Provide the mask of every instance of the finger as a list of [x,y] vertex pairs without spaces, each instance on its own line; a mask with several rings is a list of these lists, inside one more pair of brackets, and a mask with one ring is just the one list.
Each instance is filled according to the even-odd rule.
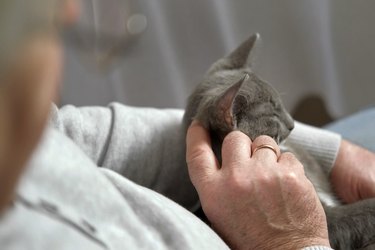
[[222,146],[222,166],[233,166],[231,167],[242,166],[239,163],[249,159],[250,157],[251,140],[248,136],[243,133],[239,131],[233,131],[227,135],[224,139]]
[[295,155],[289,152],[288,152],[281,154],[278,161],[278,165],[283,169],[288,169],[293,171],[297,173],[297,174],[301,174],[304,175],[304,169],[302,164],[295,156]]
[[261,135],[255,139],[251,146],[251,158],[261,161],[265,164],[274,164],[278,159],[279,154],[280,156],[280,149],[275,141],[270,137],[265,135]]
[[189,128],[187,132],[186,143],[187,147],[186,156],[186,160],[188,167],[190,177],[197,190],[202,183],[210,180],[215,172],[219,169],[219,165],[211,147],[210,137],[208,132],[198,121],[193,121]]
[[78,18],[80,13],[80,9],[79,2],[75,0],[66,0],[61,3],[63,6],[60,8],[61,12],[62,13],[58,13],[59,15],[58,17],[60,18],[63,24],[68,24],[66,25],[72,24],[76,22]]
[[359,199],[356,199],[356,201],[365,199],[374,198],[375,196],[375,188],[374,183],[375,183],[372,179],[372,181],[367,182],[360,185],[359,192]]

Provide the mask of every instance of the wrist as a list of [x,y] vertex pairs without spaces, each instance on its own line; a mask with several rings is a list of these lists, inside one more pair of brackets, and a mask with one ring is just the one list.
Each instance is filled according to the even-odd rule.
[[328,176],[332,168],[337,156],[339,150],[341,146],[341,136],[336,133],[297,122],[295,124],[295,129],[291,133],[288,138],[288,142],[292,144],[297,146],[301,146],[312,156],[318,161],[327,175]]
[[[332,249],[329,242],[328,236],[325,238],[302,238],[302,235],[295,236],[291,235],[282,239],[278,238],[278,235],[276,235],[273,237],[275,240],[264,241],[253,249],[262,249],[285,250],[294,250],[298,249],[309,250],[328,250]],[[246,247],[243,249],[247,249]]]
[[[278,249],[288,249],[292,250],[293,249],[312,250],[328,250],[332,249],[331,247],[328,239],[301,239],[300,241],[292,242],[292,244],[281,247]],[[291,241],[291,239],[288,240]]]

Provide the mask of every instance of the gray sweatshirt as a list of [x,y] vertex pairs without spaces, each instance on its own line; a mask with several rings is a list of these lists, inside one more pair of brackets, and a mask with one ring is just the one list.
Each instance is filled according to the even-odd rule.
[[[114,103],[106,107],[81,107],[66,106],[59,110],[54,106],[51,117],[51,121],[21,180],[13,203],[0,219],[0,243],[1,249],[131,249],[228,249],[227,245],[221,240],[217,234],[190,212],[199,206],[198,196],[190,182],[185,165],[185,139],[180,127],[183,112],[179,110],[161,110],[149,108],[136,108]],[[290,138],[307,148],[329,171],[335,159],[341,139],[339,135],[297,123],[296,127]],[[312,246],[305,249],[330,249],[317,246]]]

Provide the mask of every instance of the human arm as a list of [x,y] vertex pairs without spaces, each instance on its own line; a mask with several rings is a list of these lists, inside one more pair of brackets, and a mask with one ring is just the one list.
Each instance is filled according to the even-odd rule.
[[208,132],[202,126],[195,122],[188,130],[187,139],[187,160],[190,177],[198,192],[203,209],[214,228],[233,249],[296,249],[316,245],[329,246],[328,233],[325,214],[311,183],[306,179],[302,166],[291,153],[283,153],[277,161],[274,153],[270,150],[259,150],[255,153],[250,152],[257,146],[264,143],[271,144],[278,149],[276,144],[270,137],[259,137],[252,143],[248,137],[240,132],[232,132],[224,139],[222,153],[223,162],[220,167],[212,151]]
[[322,129],[317,128],[297,122],[295,130],[291,134],[289,138],[294,144],[302,146],[313,156],[317,159],[331,180],[333,187],[338,196],[345,202],[354,202],[363,199],[375,197],[375,154],[357,144],[344,139],[337,133]]
[[[61,74],[62,54],[60,43],[57,34],[56,26],[63,26],[74,20],[73,7],[73,0],[67,0],[57,8],[54,2],[39,4],[25,2],[22,9],[18,9],[19,3],[12,1],[2,5],[1,13],[2,17],[0,31],[1,37],[0,70],[0,182],[2,186],[0,190],[0,212],[8,205],[13,196],[18,180],[24,171],[28,161],[42,134],[48,118],[49,105],[56,97]],[[13,18],[16,13],[18,18]]]
[[350,142],[346,140],[342,140],[340,148],[335,162],[330,175],[334,190],[341,199],[345,202],[350,203],[369,198],[375,197],[375,154],[362,147]]
[[13,197],[13,193],[18,181],[24,170],[33,150],[36,146],[45,126],[47,120],[49,108],[49,104],[55,96],[57,87],[60,63],[61,52],[55,38],[50,36],[39,36],[30,40],[21,47],[19,53],[14,59],[9,71],[0,75],[1,82],[0,97],[0,115],[1,119],[0,124],[0,181],[1,185],[0,198],[0,210],[4,209]]
[[344,202],[353,202],[362,199],[375,197],[375,134],[373,131],[373,124],[375,117],[375,108],[368,108],[355,113],[328,125],[325,128],[340,134],[346,139],[342,141],[339,153],[331,174],[331,179],[334,184],[335,191],[342,197]]
[[108,168],[143,186],[154,190],[172,199],[190,210],[194,210],[199,203],[197,195],[191,183],[187,172],[185,158],[185,136],[181,126],[182,110],[143,108],[131,107],[117,103],[113,103],[105,107],[75,107],[71,105],[64,106],[59,110],[54,106],[51,119],[51,125],[75,142],[98,166]]

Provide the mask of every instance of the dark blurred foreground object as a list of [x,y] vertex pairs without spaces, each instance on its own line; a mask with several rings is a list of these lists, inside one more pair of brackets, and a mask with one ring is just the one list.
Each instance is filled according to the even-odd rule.
[[307,124],[319,127],[321,127],[333,121],[334,119],[330,114],[323,99],[317,95],[312,94],[304,97],[298,102],[295,108],[291,112],[294,119]]

